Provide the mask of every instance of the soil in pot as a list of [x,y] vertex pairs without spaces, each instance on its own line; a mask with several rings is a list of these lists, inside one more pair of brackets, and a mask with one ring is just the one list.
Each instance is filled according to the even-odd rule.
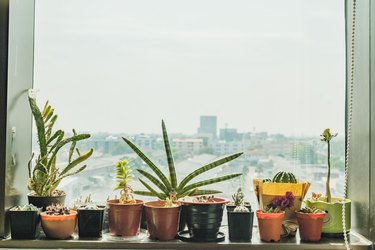
[[87,208],[80,208],[76,211],[78,211],[78,229],[79,237],[85,237],[98,238],[102,237],[103,218],[104,212],[104,208],[97,208],[93,209]]
[[66,195],[64,191],[56,190],[55,190],[53,194],[53,196],[38,196],[32,193],[30,193],[27,195],[29,204],[33,204],[34,206],[42,208],[43,211],[45,211],[46,207],[47,207],[53,204],[59,204],[64,205]]
[[40,228],[40,221],[39,212],[41,211],[12,211],[12,208],[9,212],[10,217],[11,237],[13,239],[34,239],[39,236]]
[[269,242],[276,242],[280,240],[280,236],[282,227],[282,223],[284,218],[285,212],[279,213],[264,213],[260,210],[257,210],[256,214],[258,219],[259,232],[261,240]]
[[165,207],[166,201],[153,201],[143,204],[146,212],[147,223],[147,227],[149,234],[150,239],[155,239],[163,241],[173,240],[176,236],[178,228],[181,207],[181,203],[175,203],[175,205],[171,207]]
[[75,229],[76,225],[76,222],[77,212],[70,209],[69,214],[59,215],[49,215],[45,212],[41,212],[41,222],[43,230],[47,237],[47,238],[60,239],[66,239],[70,237],[73,233]]
[[247,212],[237,212],[229,211],[227,212],[228,220],[229,240],[232,241],[239,242],[243,241],[244,242],[251,241],[252,235],[253,221],[254,213],[253,211]]
[[223,212],[224,207],[228,200],[223,198],[215,198],[217,197],[209,199],[211,200],[207,202],[199,202],[191,201],[184,199],[179,200],[185,205],[186,211],[186,219],[190,237],[196,241],[209,242],[213,242],[217,240],[218,235],[221,224]]
[[108,207],[109,207],[108,211],[109,221],[109,230],[111,235],[118,236],[134,236],[138,234],[140,229],[140,224],[142,211],[143,201],[139,200],[136,200],[136,203],[120,204],[118,199],[116,200],[111,200],[107,201]]
[[323,225],[323,220],[325,216],[325,213],[320,213],[314,214],[308,213],[296,212],[297,219],[299,227],[299,231],[301,240],[315,242],[320,240],[321,238],[322,227]]

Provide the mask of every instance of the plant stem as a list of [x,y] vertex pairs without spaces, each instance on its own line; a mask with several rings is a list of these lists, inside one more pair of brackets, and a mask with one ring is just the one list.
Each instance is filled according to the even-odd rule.
[[326,185],[326,200],[327,202],[331,202],[331,198],[330,185],[330,175],[331,171],[330,158],[330,142],[329,140],[327,141],[328,149],[327,161],[328,167],[328,171]]

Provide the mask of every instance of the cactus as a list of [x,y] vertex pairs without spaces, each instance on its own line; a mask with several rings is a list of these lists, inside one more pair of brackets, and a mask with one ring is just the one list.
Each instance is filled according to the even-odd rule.
[[327,160],[328,170],[326,184],[326,200],[327,202],[331,202],[330,182],[331,165],[330,162],[330,142],[333,138],[337,136],[337,132],[336,134],[331,134],[329,128],[326,128],[321,135],[321,141],[323,141],[327,143],[327,148],[328,146],[327,153]]
[[311,207],[307,207],[303,208],[299,211],[303,213],[315,214],[326,213],[322,210],[317,208]]
[[133,190],[129,184],[132,180],[133,176],[131,172],[132,172],[129,166],[127,164],[129,163],[125,160],[118,162],[115,167],[116,171],[117,187],[113,190],[121,190],[120,192],[120,196],[119,203],[123,204],[136,203],[136,202],[133,196]]
[[176,199],[187,196],[207,195],[221,193],[221,191],[215,190],[199,190],[200,187],[227,180],[240,176],[242,173],[231,174],[196,182],[192,184],[188,184],[191,180],[199,175],[230,161],[242,155],[242,152],[229,155],[218,159],[199,168],[188,175],[178,184],[177,179],[175,166],[166,128],[164,121],[162,121],[162,127],[164,144],[167,158],[169,174],[167,176],[131,141],[128,139],[123,137],[123,139],[144,162],[148,165],[155,175],[141,169],[137,169],[138,172],[154,184],[160,191],[157,191],[142,179],[138,180],[146,187],[147,191],[135,191],[134,194],[149,196],[155,196],[164,201],[168,196],[169,198],[171,192],[176,192]]
[[12,211],[37,211],[40,209],[32,204],[25,204],[27,205],[22,205],[16,206],[10,209]]
[[243,188],[239,187],[236,193],[232,195],[233,203],[236,207],[239,206],[243,206],[244,204],[244,195],[242,191],[242,189]]
[[297,180],[294,174],[289,172],[280,171],[274,176],[272,181],[278,183],[297,183]]
[[[29,90],[29,94],[28,98],[30,106],[35,122],[37,129],[38,142],[40,151],[35,160],[35,166],[32,168],[33,153],[28,165],[28,189],[39,196],[52,196],[62,179],[76,174],[82,171],[86,168],[86,165],[82,166],[73,172],[73,169],[86,160],[92,155],[94,149],[91,149],[82,155],[76,146],[77,142],[89,138],[90,134],[77,134],[73,128],[73,135],[64,139],[64,131],[60,130],[54,131],[53,128],[58,116],[54,114],[54,110],[47,101],[42,111],[41,111],[37,105],[33,90]],[[68,164],[61,170],[56,166],[58,151],[68,144],[70,144],[68,159]],[[72,157],[77,154],[76,158]]]

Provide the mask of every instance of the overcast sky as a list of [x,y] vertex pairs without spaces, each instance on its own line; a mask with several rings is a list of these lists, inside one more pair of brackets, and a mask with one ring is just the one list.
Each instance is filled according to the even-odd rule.
[[344,129],[345,60],[344,25],[344,0],[237,0],[191,0],[187,1],[165,0],[105,0],[61,0],[57,1],[36,0],[35,42],[35,68],[34,87],[40,90],[37,97],[40,104],[49,99],[59,115],[59,126],[65,129],[75,128],[81,131],[127,133],[152,132],[161,133],[160,122],[164,117],[170,132],[196,133],[200,115],[217,115],[219,128],[226,126],[243,131],[264,131],[294,135],[319,135],[324,128],[329,127],[343,135]]

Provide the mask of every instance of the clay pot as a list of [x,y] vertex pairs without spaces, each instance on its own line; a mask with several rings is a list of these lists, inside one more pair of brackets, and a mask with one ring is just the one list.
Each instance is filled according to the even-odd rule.
[[181,208],[181,203],[174,203],[177,205],[173,207],[165,207],[166,201],[152,201],[150,202],[146,202],[144,205],[147,221],[147,227],[149,234],[150,239],[157,239],[163,241],[171,240],[174,239],[177,233]]
[[223,211],[225,204],[229,202],[229,200],[222,198],[215,197],[212,202],[200,203],[202,202],[193,202],[182,199],[178,200],[185,206],[186,210],[186,219],[190,237],[194,239],[194,241],[207,242],[213,242],[217,240],[218,235],[222,220]]
[[136,200],[136,203],[130,204],[120,204],[118,199],[112,200],[107,201],[109,209],[108,213],[109,219],[109,230],[111,235],[118,236],[134,236],[138,234],[140,229],[140,224],[142,211],[143,201],[139,200]]
[[260,210],[257,210],[256,214],[258,219],[259,232],[261,240],[269,242],[273,241],[276,242],[280,240],[280,236],[282,227],[282,223],[284,218],[285,212],[277,213],[264,213]]
[[296,211],[296,214],[299,227],[299,231],[301,240],[315,242],[320,240],[321,239],[321,235],[323,224],[323,220],[325,216],[325,213],[312,214],[304,213]]
[[59,204],[64,205],[66,195],[65,193],[59,196],[36,196],[29,194],[27,195],[29,204],[33,204],[35,206],[39,208],[42,208],[42,211],[45,211],[46,207],[47,207],[53,204]]
[[43,211],[40,215],[42,228],[47,238],[60,239],[66,239],[70,237],[73,233],[75,229],[76,225],[77,212],[72,210],[71,210],[69,215],[48,215],[44,212]]

